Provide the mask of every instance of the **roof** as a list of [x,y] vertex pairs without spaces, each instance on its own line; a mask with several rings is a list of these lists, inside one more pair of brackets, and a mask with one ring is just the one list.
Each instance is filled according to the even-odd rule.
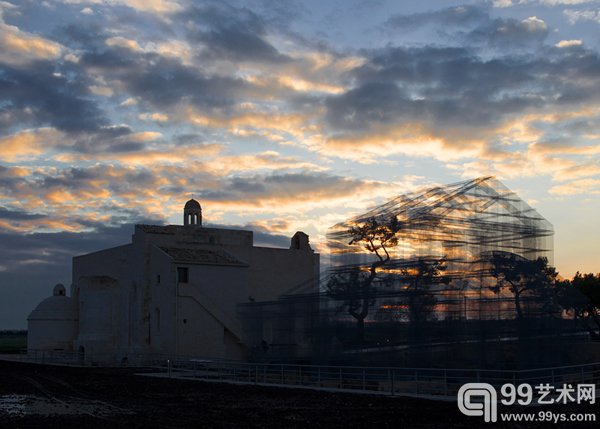
[[194,199],[189,199],[191,200],[187,201],[184,207],[184,209],[201,209],[200,203]]
[[204,249],[194,248],[168,247],[160,247],[161,250],[168,254],[171,258],[177,262],[192,264],[209,265],[247,266],[247,264],[239,260],[225,251],[217,251]]
[[70,320],[78,320],[78,310],[76,301],[72,298],[60,295],[56,295],[45,299],[30,313],[28,320],[63,320],[61,321]]
[[[482,177],[444,186],[436,186],[401,195],[365,213],[331,227],[327,235],[330,248],[342,249],[348,247],[353,237],[352,228],[372,220],[379,221],[394,219],[401,225],[401,233],[399,237],[403,240],[411,240],[415,243],[424,243],[428,241],[444,241],[450,246],[457,244],[481,244],[504,243],[503,246],[510,246],[513,241],[528,239],[533,243],[535,239],[553,236],[553,227],[547,220],[494,177]],[[546,251],[543,246],[538,249],[531,248],[526,251]],[[361,249],[355,245],[352,249]]]
[[177,229],[185,228],[183,226],[177,225],[156,225],[136,224],[136,227],[140,229],[146,233],[157,234],[161,234],[174,235]]

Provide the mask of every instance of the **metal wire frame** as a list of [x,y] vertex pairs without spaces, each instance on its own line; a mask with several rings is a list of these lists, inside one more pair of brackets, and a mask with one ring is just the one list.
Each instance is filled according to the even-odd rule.
[[[525,292],[520,302],[525,321],[517,320],[514,295],[509,288],[497,288],[499,280],[490,263],[490,255],[500,252],[531,260],[541,257],[553,260],[553,225],[492,176],[446,185],[399,196],[366,212],[331,227],[327,235],[331,264],[330,269],[321,277],[299,285],[276,301],[245,304],[239,309],[246,328],[248,344],[254,344],[255,359],[303,359],[311,361],[325,358],[353,363],[366,359],[399,359],[407,354],[434,365],[436,358],[426,354],[421,347],[427,343],[434,349],[445,343],[445,361],[452,367],[452,344],[468,344],[476,349],[469,358],[476,364],[486,357],[482,344],[508,355],[504,344],[516,342],[521,349],[544,348],[548,331],[556,336],[552,344],[555,348],[540,360],[527,351],[504,360],[513,364],[514,359],[526,366],[532,362],[551,362],[558,354],[559,345],[574,338],[585,339],[564,310],[557,306],[553,290],[546,288]],[[367,273],[379,259],[354,237],[354,229],[374,219],[382,223],[394,217],[398,222],[397,243],[385,250],[391,257],[376,268],[377,274],[366,290],[361,284],[349,285],[344,294],[333,294],[328,288],[331,279],[359,271]],[[347,311],[348,302],[367,298],[370,309],[366,319],[366,337],[359,343],[354,337],[356,321]],[[442,261],[443,268],[437,275],[419,279],[418,267]],[[496,364],[503,366],[502,358]]]

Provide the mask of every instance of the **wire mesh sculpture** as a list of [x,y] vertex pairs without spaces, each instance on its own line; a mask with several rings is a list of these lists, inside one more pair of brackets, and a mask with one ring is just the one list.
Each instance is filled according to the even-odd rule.
[[[553,227],[548,221],[495,178],[483,177],[444,186],[438,186],[399,196],[367,212],[330,227],[327,236],[331,265],[324,275],[273,302],[242,306],[244,320],[248,329],[250,342],[268,344],[268,353],[259,353],[262,359],[329,361],[339,362],[445,366],[528,366],[560,360],[559,345],[579,334],[556,303],[553,285],[557,273],[551,266],[553,259]],[[546,338],[552,332],[553,342]]]

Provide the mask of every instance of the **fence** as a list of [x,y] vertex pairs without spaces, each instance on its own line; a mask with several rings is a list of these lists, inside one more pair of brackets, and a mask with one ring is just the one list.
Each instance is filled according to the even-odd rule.
[[471,382],[486,382],[498,387],[506,383],[518,384],[527,383],[531,385],[548,384],[559,387],[565,384],[590,383],[597,384],[600,380],[600,363],[528,370],[443,369],[421,368],[367,367],[274,364],[245,364],[193,359],[189,360],[171,360],[167,362],[166,374],[171,377],[179,377],[213,381],[222,381],[249,384],[296,387],[393,395],[426,396],[436,398],[455,398],[459,389],[463,384]]
[[[21,355],[18,360],[37,363],[79,366],[145,367],[163,376],[220,382],[229,382],[270,386],[282,386],[391,395],[407,395],[437,398],[455,398],[459,388],[465,383],[484,382],[499,387],[506,383],[518,384],[527,383],[533,386],[548,384],[558,387],[567,384],[589,383],[600,384],[600,363],[521,370],[508,370],[378,367],[249,363],[157,354],[129,354],[126,358],[111,354],[98,354],[84,357],[73,352],[30,351],[27,356]],[[17,356],[9,358],[15,360]]]

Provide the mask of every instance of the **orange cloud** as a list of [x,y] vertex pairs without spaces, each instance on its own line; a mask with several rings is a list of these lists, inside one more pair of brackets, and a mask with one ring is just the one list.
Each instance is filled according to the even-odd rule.
[[24,65],[36,60],[44,60],[57,59],[65,49],[62,45],[27,32],[22,31],[17,27],[0,22],[0,64],[2,62],[14,65]]
[[571,182],[551,187],[549,193],[556,195],[563,196],[582,195],[580,194],[593,195],[600,195],[600,179],[582,179],[578,180],[575,180]]
[[61,133],[52,128],[41,128],[33,130],[24,130],[12,135],[6,137],[0,138],[0,154],[2,159],[7,162],[13,162],[27,159],[31,159],[43,153],[60,139]]

